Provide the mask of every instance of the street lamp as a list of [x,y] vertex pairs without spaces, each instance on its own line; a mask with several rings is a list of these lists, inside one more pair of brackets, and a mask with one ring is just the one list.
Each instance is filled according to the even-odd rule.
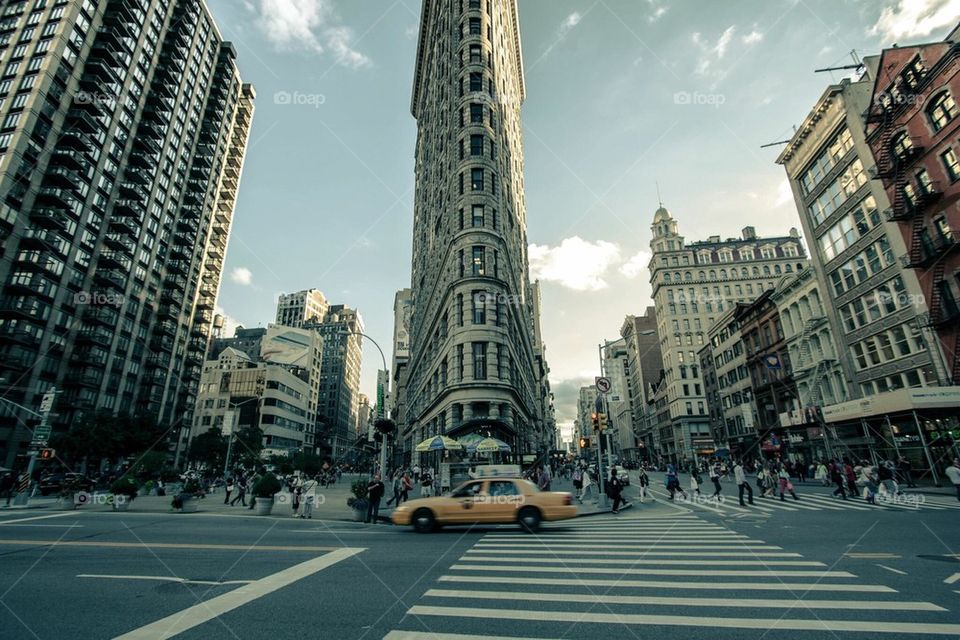
[[[381,357],[383,366],[383,370],[386,376],[386,382],[387,388],[382,390],[385,392],[379,396],[385,401],[386,396],[389,391],[389,371],[384,353],[381,347],[371,336],[359,331],[354,330],[352,331],[343,331],[339,333],[342,335],[357,335],[367,339],[376,347]],[[387,434],[381,433],[380,469],[383,475],[386,469]],[[385,407],[379,407],[383,412],[383,416],[389,419],[390,416],[389,409]]]

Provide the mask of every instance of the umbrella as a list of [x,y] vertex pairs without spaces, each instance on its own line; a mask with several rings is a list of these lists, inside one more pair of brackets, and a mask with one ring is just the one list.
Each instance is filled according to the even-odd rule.
[[418,444],[415,449],[418,452],[424,452],[440,450],[462,450],[463,446],[454,439],[444,436],[434,436]]
[[495,452],[510,452],[512,448],[508,444],[496,438],[489,437],[479,441],[475,444],[468,446],[468,449],[472,449],[478,453]]

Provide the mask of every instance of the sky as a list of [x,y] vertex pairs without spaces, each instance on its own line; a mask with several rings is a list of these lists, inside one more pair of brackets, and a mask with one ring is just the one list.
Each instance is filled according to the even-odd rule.
[[[617,337],[625,315],[642,313],[651,303],[648,271],[650,226],[660,196],[688,241],[737,235],[750,224],[762,235],[781,235],[801,226],[783,169],[774,162],[781,148],[760,146],[789,138],[827,86],[852,72],[814,73],[814,69],[852,63],[851,53],[869,56],[888,46],[942,38],[960,18],[960,0],[519,0],[527,94],[523,110],[528,238],[532,277],[543,282],[542,326],[560,423],[572,423],[578,389],[599,374],[597,344]],[[225,39],[234,43],[243,80],[254,83],[258,97],[219,300],[229,326],[262,327],[273,320],[278,294],[319,287],[331,302],[359,309],[367,332],[391,356],[394,293],[410,284],[416,124],[409,111],[420,9],[418,0],[207,0]],[[365,343],[361,389],[373,398],[380,354]]]

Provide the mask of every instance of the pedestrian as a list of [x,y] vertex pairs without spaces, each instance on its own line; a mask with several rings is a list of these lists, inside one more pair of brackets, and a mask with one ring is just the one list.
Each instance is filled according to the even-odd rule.
[[763,465],[761,472],[762,477],[761,479],[762,497],[773,497],[775,494],[776,483],[771,469],[767,466]]
[[385,487],[378,472],[367,486],[368,506],[367,513],[365,522],[376,524],[379,513],[380,503],[385,491]]
[[690,480],[690,488],[692,493],[696,495],[700,495],[701,478],[699,474],[699,469],[695,466],[691,467]]
[[832,494],[835,497],[839,495],[842,499],[847,500],[847,496],[845,488],[845,479],[843,474],[843,470],[839,463],[831,463],[831,480],[837,487]]
[[849,495],[857,495],[856,482],[857,478],[853,468],[852,462],[848,459],[844,459],[843,466],[843,471],[846,481],[846,488]]
[[649,489],[649,477],[646,470],[643,466],[640,466],[638,470],[639,500],[642,504],[645,497],[650,497],[652,499]]
[[710,476],[709,476],[713,483],[715,488],[715,492],[712,497],[718,499],[722,491],[722,488],[720,483],[721,467],[719,462],[710,468]]
[[428,497],[432,495],[433,483],[433,479],[430,473],[427,469],[423,469],[420,476],[421,488],[421,497]]
[[0,498],[5,498],[5,508],[9,508],[13,497],[13,488],[15,485],[15,481],[12,472],[4,472],[0,481]]
[[828,486],[830,481],[828,473],[827,467],[822,460],[816,466],[815,476],[815,480],[819,481],[823,486]]
[[551,475],[549,467],[542,467],[539,475],[537,484],[539,489],[542,491],[550,491],[551,487]]
[[954,486],[956,490],[958,501],[960,501],[960,458],[954,458],[953,464],[945,469],[945,473]]
[[807,467],[804,461],[802,460],[795,464],[794,467],[798,482],[803,483],[807,480],[807,473],[806,471]]
[[316,480],[308,477],[301,487],[302,495],[302,506],[299,518],[312,519],[312,514],[317,498],[316,489],[318,484]]
[[419,482],[420,477],[421,473],[421,469],[419,465],[415,465],[413,468],[413,478],[414,482]]
[[433,495],[438,496],[442,495],[442,480],[440,474],[433,474]]
[[402,487],[401,502],[406,502],[409,498],[410,491],[412,491],[414,487],[414,483],[409,473],[404,472],[402,479]]
[[619,508],[622,503],[622,494],[623,486],[620,480],[616,469],[611,469],[611,475],[607,485],[607,495],[613,500],[611,513],[615,514],[619,513]]
[[906,483],[909,488],[916,488],[912,473],[912,464],[908,459],[903,456],[900,456],[898,462],[898,474],[902,483]]
[[896,485],[894,478],[894,469],[892,461],[888,460],[879,462],[877,469],[877,475],[880,486],[889,497],[893,497],[900,493]]
[[868,503],[872,504],[876,504],[875,497],[877,493],[877,477],[876,472],[872,466],[868,461],[863,460],[859,468],[859,475],[858,486],[863,486],[863,496]]
[[237,495],[230,502],[230,506],[234,506],[238,501],[245,507],[247,506],[245,498],[246,494],[246,484],[242,475],[238,480],[236,485]]
[[291,491],[292,503],[292,517],[300,517],[301,493],[301,486],[294,486]]
[[262,470],[255,473],[251,473],[248,477],[245,486],[245,492],[251,494],[250,504],[246,506],[249,510],[253,510],[256,504],[256,497],[253,493],[253,489],[259,481],[263,474]]
[[583,471],[578,465],[573,471],[572,476],[572,480],[573,486],[577,495],[579,500],[581,491],[583,487]]
[[228,479],[225,487],[225,495],[224,504],[229,504],[231,495],[235,488],[235,485],[232,477]]
[[673,464],[667,464],[667,468],[665,480],[665,484],[669,494],[669,499],[672,501],[675,497],[675,493],[679,491],[683,496],[684,500],[688,499],[686,494],[680,485],[679,477]]
[[593,494],[593,490],[592,489],[595,485],[591,471],[589,468],[583,470],[582,483],[582,490],[578,498],[581,504],[586,497],[588,493]]
[[393,475],[392,490],[393,494],[386,504],[389,506],[392,504],[399,506],[402,493],[402,477],[399,469]]
[[795,492],[790,476],[785,466],[786,465],[780,465],[778,473],[780,500],[785,502],[785,493],[789,493],[793,497],[795,501],[799,501],[799,499]]
[[752,488],[746,478],[745,470],[740,460],[736,460],[734,467],[734,475],[738,488],[739,500],[740,506],[745,506],[744,499],[744,492],[746,492],[748,497],[748,501],[750,505],[754,505],[753,494]]

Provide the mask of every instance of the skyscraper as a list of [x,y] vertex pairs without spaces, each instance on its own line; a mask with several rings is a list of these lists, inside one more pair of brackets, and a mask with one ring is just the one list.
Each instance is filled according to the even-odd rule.
[[520,110],[525,92],[516,0],[424,0],[411,109],[418,123],[412,275],[413,308],[407,404],[413,440],[442,432],[456,436],[471,432],[489,433],[510,442],[516,455],[534,450],[544,429],[533,321],[533,304],[528,269]]
[[317,289],[311,289],[289,294],[281,294],[278,300],[276,322],[286,326],[301,327],[310,322],[321,322],[326,315],[329,305],[323,293]]
[[[240,81],[234,48],[222,38],[202,0],[86,0],[82,2],[6,2],[0,24],[0,96],[0,205],[0,378],[5,380],[7,398],[32,407],[49,389],[60,389],[53,427],[65,430],[81,413],[99,409],[153,416],[177,438],[179,424],[190,424],[213,315],[253,111],[254,90]],[[30,440],[30,432],[6,406],[0,419],[0,462],[10,463]]]

